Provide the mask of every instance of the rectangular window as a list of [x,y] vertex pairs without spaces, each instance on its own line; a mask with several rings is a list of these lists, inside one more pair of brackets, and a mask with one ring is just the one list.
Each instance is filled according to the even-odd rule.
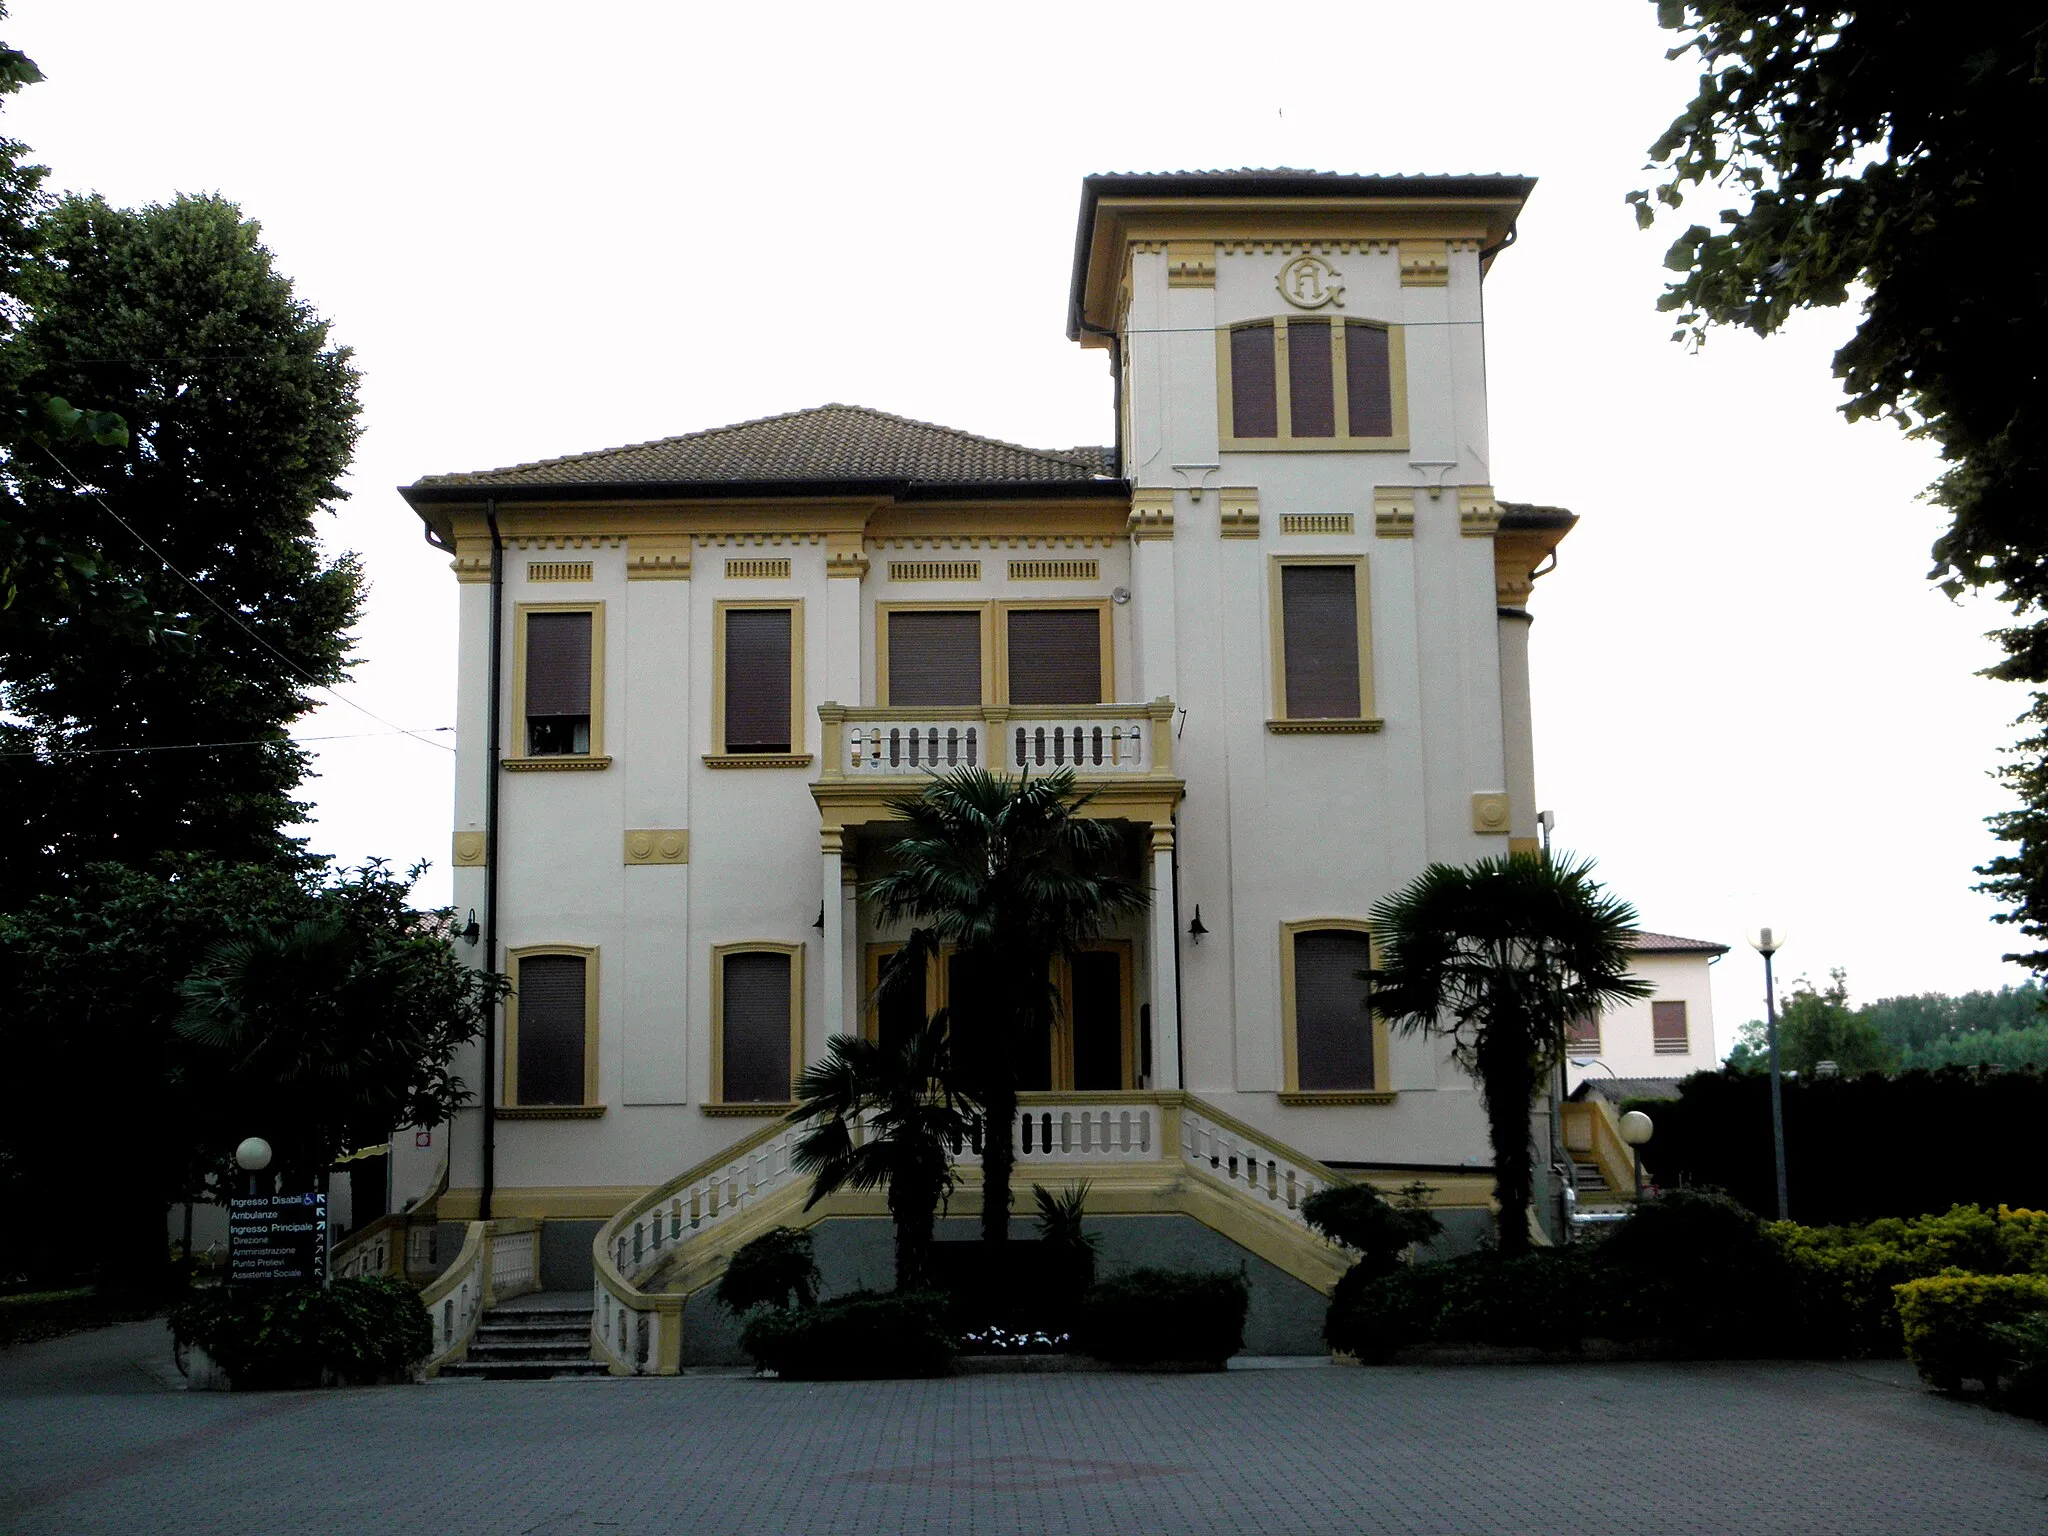
[[980,609],[960,610],[898,609],[887,614],[887,704],[894,706],[978,706],[983,702],[982,635],[983,618]]
[[1236,325],[1218,333],[1220,446],[1227,451],[1405,450],[1409,445],[1405,393],[1405,346],[1401,326],[1322,316],[1296,315]]
[[584,609],[571,611],[530,611],[525,613],[524,682],[524,711],[526,719],[526,756],[585,755],[592,753],[592,708],[594,673],[594,612]]
[[797,1064],[795,955],[788,949],[739,949],[719,955],[720,1003],[718,1011],[719,1070],[718,1099],[731,1104],[783,1104],[793,1099],[793,1077]]
[[1368,983],[1362,974],[1370,966],[1370,938],[1356,929],[1310,929],[1292,933],[1292,1025],[1295,1089],[1304,1093],[1379,1089],[1376,1072],[1374,1026],[1368,1007]]
[[1393,381],[1388,330],[1383,327],[1348,321],[1343,329],[1346,346],[1346,391],[1349,435],[1354,438],[1390,438],[1395,434]]
[[1237,327],[1229,332],[1231,392],[1232,435],[1241,438],[1272,438],[1278,434],[1277,384],[1274,351],[1275,326],[1270,323]]
[[793,751],[793,610],[786,607],[729,607],[724,609],[723,740],[720,748],[728,754],[751,753],[787,754]]
[[1055,608],[1011,608],[1006,615],[1007,698],[1010,703],[1025,705],[1097,704],[1104,701],[1104,608],[1093,604],[1085,607]]
[[1568,1024],[1566,1032],[1566,1043],[1569,1052],[1575,1055],[1582,1055],[1599,1052],[1601,1048],[1601,1024],[1599,1014],[1593,1013],[1578,1016]]
[[1281,567],[1282,655],[1284,713],[1287,719],[1357,718],[1362,715],[1360,648],[1356,564],[1289,564]]
[[509,1101],[521,1106],[581,1105],[587,1101],[590,1052],[589,957],[580,954],[534,953],[517,956],[514,1043]]
[[1689,1049],[1689,1036],[1686,1001],[1657,1001],[1652,1003],[1652,1033],[1655,1054],[1686,1054]]
[[1333,438],[1337,431],[1332,359],[1331,327],[1327,321],[1292,320],[1287,328],[1291,436],[1298,438]]

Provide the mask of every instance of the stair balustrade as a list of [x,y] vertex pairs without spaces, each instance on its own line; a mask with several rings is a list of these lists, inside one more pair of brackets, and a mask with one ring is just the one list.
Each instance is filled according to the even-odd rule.
[[538,1289],[538,1222],[531,1219],[509,1218],[468,1223],[460,1250],[446,1271],[422,1290],[421,1297],[433,1327],[433,1348],[424,1367],[429,1377],[463,1357],[473,1339],[481,1316],[493,1303]]
[[[756,1235],[747,1214],[765,1202],[807,1183],[791,1159],[805,1127],[778,1121],[634,1202],[605,1224],[594,1241],[593,1354],[616,1374],[673,1374],[681,1361],[683,1293],[642,1289],[662,1268],[741,1234]],[[1019,1181],[1028,1183],[1036,1169],[1172,1163],[1306,1233],[1300,1203],[1319,1189],[1346,1182],[1342,1176],[1253,1127],[1180,1092],[1024,1093],[1010,1128]],[[978,1129],[953,1150],[957,1164],[977,1168],[982,1160]]]

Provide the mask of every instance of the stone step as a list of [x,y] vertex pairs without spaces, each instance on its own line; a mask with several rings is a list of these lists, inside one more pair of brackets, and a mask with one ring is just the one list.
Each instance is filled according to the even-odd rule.
[[470,1345],[468,1358],[539,1359],[590,1359],[590,1343],[587,1338],[564,1340],[546,1340],[540,1341],[489,1339],[480,1336]]
[[467,1359],[444,1368],[439,1375],[439,1380],[541,1380],[553,1378],[599,1377],[609,1375],[607,1367],[585,1357],[580,1360],[536,1361],[483,1361]]
[[591,1318],[587,1315],[578,1320],[556,1323],[530,1323],[512,1320],[495,1320],[488,1316],[478,1325],[478,1335],[485,1337],[588,1338],[591,1328]]

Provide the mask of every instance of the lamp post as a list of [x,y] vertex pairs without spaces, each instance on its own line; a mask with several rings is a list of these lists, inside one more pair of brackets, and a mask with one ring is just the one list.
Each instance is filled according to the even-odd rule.
[[235,1162],[249,1177],[248,1191],[251,1197],[256,1196],[259,1175],[268,1168],[272,1159],[272,1150],[268,1142],[259,1137],[250,1137],[239,1143],[235,1153]]
[[1641,1201],[1643,1189],[1641,1158],[1641,1148],[1653,1137],[1654,1125],[1650,1116],[1641,1111],[1628,1111],[1619,1118],[1619,1132],[1621,1137],[1631,1148],[1633,1156],[1633,1182],[1635,1199]]
[[1789,1220],[1789,1209],[1782,1104],[1782,1091],[1772,962],[1785,937],[1782,930],[1763,926],[1749,935],[1749,943],[1763,956],[1766,985],[1767,1035],[1770,1069],[1770,1091],[1775,1169],[1777,1214],[1779,1221]]

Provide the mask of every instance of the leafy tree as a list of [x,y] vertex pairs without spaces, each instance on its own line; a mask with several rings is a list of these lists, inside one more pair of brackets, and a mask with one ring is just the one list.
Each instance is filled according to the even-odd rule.
[[[20,398],[92,401],[126,420],[125,439],[52,443],[48,434],[8,442],[3,477],[25,519],[52,548],[88,551],[93,583],[80,601],[30,606],[0,647],[0,700],[13,721],[0,729],[0,794],[13,812],[0,827],[0,900],[19,901],[98,860],[147,867],[159,856],[194,852],[233,862],[306,867],[302,844],[283,832],[305,814],[293,796],[309,761],[286,727],[310,706],[309,687],[342,681],[363,581],[354,556],[322,557],[313,516],[334,502],[357,435],[357,374],[231,202],[191,196],[137,210],[116,209],[97,197],[68,197],[36,221],[33,257],[18,268],[19,324],[0,340],[0,375]],[[157,620],[138,626],[129,605],[99,600],[109,585],[135,596]]]
[[[2040,985],[2030,982],[2018,987],[1974,991],[1956,996],[1932,993],[1878,999],[1849,1011],[1847,1022],[1833,1026],[1848,1033],[1845,1038],[1826,1038],[1798,1052],[1801,1060],[1835,1059],[1845,1072],[1988,1065],[2048,1067],[2048,1020],[2044,1020]],[[1764,1022],[1760,1019],[1743,1024],[1727,1064],[1734,1069],[1756,1069],[1768,1064]],[[1834,985],[1819,995],[1823,1003],[1846,990],[1842,971],[1834,971]],[[1790,1024],[1781,1025],[1781,1057],[1791,1062]],[[1784,1006],[1788,1021],[1801,991],[1813,992],[1802,980]]]
[[[340,1140],[369,1123],[376,1141],[411,1115],[436,1113],[463,1093],[435,1052],[477,1021],[503,980],[469,971],[437,933],[446,926],[404,907],[405,884],[375,865],[325,883],[279,869],[184,860],[160,875],[108,864],[87,867],[59,894],[47,894],[0,918],[0,1045],[18,1088],[0,1125],[0,1151],[12,1173],[0,1218],[0,1274],[59,1278],[92,1270],[122,1288],[155,1284],[165,1263],[164,1218],[170,1204],[216,1191],[234,1146],[250,1133],[271,1138],[287,1171],[322,1170]],[[304,926],[339,922],[357,947],[355,965],[274,978],[278,995],[262,1005],[282,1038],[240,1034],[240,1051],[180,1032],[193,966],[229,939],[274,942]],[[336,982],[377,1008],[397,1008],[336,1024]],[[118,1220],[81,1215],[80,1193],[118,1209]],[[363,1094],[360,1113],[341,1101],[337,1075]],[[323,1119],[303,1126],[278,1110],[311,1106]],[[254,1017],[255,999],[237,996],[235,1018]],[[81,1121],[73,1088],[89,1093],[91,1113]],[[339,1029],[331,1041],[308,1028],[317,1021]],[[421,1018],[428,1006],[445,1004],[447,1019]],[[222,971],[205,967],[211,988],[225,983]]]
[[[1820,1061],[1833,1061],[1844,1076],[1893,1070],[1898,1066],[1898,1054],[1863,1010],[1849,1009],[1845,970],[1832,969],[1828,986],[1817,990],[1804,975],[1796,979],[1778,1008],[1778,1044],[1781,1069],[1811,1076]],[[1737,1049],[1730,1054],[1730,1064],[1739,1068],[1769,1066],[1767,1024],[1752,1019],[1740,1028]]]
[[[152,618],[139,592],[105,569],[98,542],[85,536],[59,537],[26,517],[3,472],[24,449],[90,441],[109,448],[125,442],[125,426],[112,412],[79,410],[64,399],[27,390],[20,376],[21,355],[5,345],[18,329],[24,312],[19,293],[23,275],[40,247],[39,217],[48,203],[42,188],[48,168],[26,163],[27,146],[0,135],[0,654],[10,649],[10,635],[26,627],[73,618],[89,600],[107,625],[145,633]],[[32,59],[0,43],[0,101],[44,77]]]
[[1086,818],[1071,770],[1015,779],[980,769],[961,769],[933,779],[920,794],[891,802],[904,834],[891,848],[892,864],[863,890],[882,923],[919,923],[907,951],[929,956],[950,944],[974,985],[972,998],[953,998],[951,1025],[966,1085],[986,1116],[983,1156],[983,1237],[990,1242],[1007,1241],[1015,1149],[1011,1137],[1022,1053],[1043,1047],[1059,1021],[1055,963],[1149,903],[1149,889],[1124,871],[1131,860],[1124,832],[1111,822]]
[[[1652,191],[1630,194],[1644,228],[1654,222],[1653,202],[1673,209],[1709,192],[1734,204],[1679,234],[1665,260],[1676,276],[1659,303],[1695,343],[1713,326],[1740,326],[1768,336],[1798,310],[1860,301],[1861,323],[1833,360],[1850,419],[1885,417],[1938,444],[1947,467],[1930,494],[1952,519],[1933,549],[1934,575],[1953,596],[1968,586],[1996,591],[2023,621],[1997,633],[2007,655],[1990,675],[2040,685],[2048,669],[2048,524],[2038,514],[2048,482],[2048,393],[2038,361],[2048,347],[2048,248],[2011,233],[2032,199],[2048,140],[2048,21],[1995,6],[1958,6],[1903,0],[1885,6],[1815,5],[1799,0],[1658,0],[1659,23],[1681,36],[1671,56],[1696,55],[1702,66],[1697,95],[1649,151],[1666,180]],[[2012,905],[2001,917],[2037,943],[2048,938],[2048,693],[2037,692],[2023,720],[2030,732],[2000,775],[2021,805],[1989,820],[2012,850],[1983,866],[1984,888]],[[2048,971],[2048,947],[2009,957]],[[1995,271],[1958,253],[1999,251]]]
[[805,1068],[797,1087],[799,1105],[789,1118],[812,1123],[791,1154],[794,1168],[813,1177],[807,1211],[843,1187],[867,1191],[885,1186],[895,1233],[897,1290],[918,1291],[927,1288],[936,1210],[954,1189],[953,1148],[967,1141],[972,1125],[969,1106],[955,1085],[946,1014],[943,1009],[924,1025],[886,1046],[862,1038],[836,1035],[826,1041],[826,1059]]
[[185,1045],[183,1072],[203,1107],[207,1147],[223,1149],[212,1170],[217,1190],[230,1169],[226,1153],[243,1135],[262,1135],[274,1147],[274,1172],[297,1187],[312,1185],[347,1151],[385,1139],[393,1129],[444,1124],[469,1097],[467,1086],[448,1069],[457,1048],[482,1036],[505,980],[462,963],[453,953],[445,922],[410,909],[405,898],[424,865],[401,881],[373,862],[315,893],[308,916],[292,924],[241,933],[213,944],[179,989],[185,1003],[175,1031]]
[[1485,1102],[1495,1166],[1500,1252],[1512,1257],[1529,1251],[1528,1219],[1534,1191],[1530,1112],[1546,1076],[1562,1058],[1569,1023],[1617,1002],[1647,996],[1649,984],[1629,974],[1637,914],[1592,879],[1593,861],[1574,864],[1543,853],[1485,859],[1463,867],[1434,863],[1408,886],[1378,902],[1370,913],[1379,959],[1371,973],[1371,1006],[1395,1028],[1450,1037],[1459,1062],[1478,1079]]

